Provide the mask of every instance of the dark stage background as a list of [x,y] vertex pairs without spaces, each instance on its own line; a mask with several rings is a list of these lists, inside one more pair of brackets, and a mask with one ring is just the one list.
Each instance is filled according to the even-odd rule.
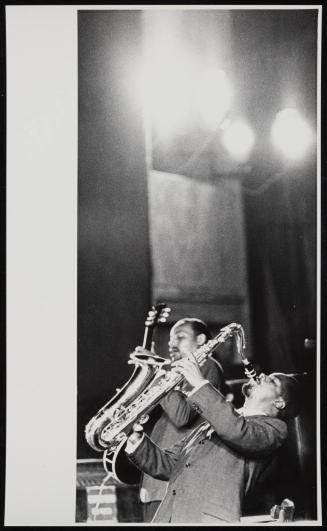
[[150,302],[150,271],[144,131],[141,112],[126,99],[122,87],[128,80],[129,61],[140,52],[141,40],[141,14],[134,12],[122,13],[118,11],[107,13],[97,12],[80,14],[79,23],[79,133],[78,226],[78,453],[80,457],[93,456],[84,440],[84,426],[91,415],[104,404],[127,375],[130,368],[127,364],[128,354],[142,339],[143,324]]
[[[222,324],[236,320],[245,325],[249,344],[249,355],[259,370],[274,371],[309,372],[303,429],[302,448],[310,482],[315,474],[315,349],[304,347],[305,339],[316,338],[316,296],[317,188],[315,147],[301,163],[288,165],[271,149],[269,137],[271,124],[276,113],[283,105],[283,96],[290,88],[296,96],[296,103],[314,130],[316,126],[317,12],[313,10],[202,12],[174,12],[181,35],[204,54],[219,49],[237,86],[237,110],[245,115],[257,132],[255,148],[246,164],[237,164],[226,156],[213,138],[208,141],[203,130],[195,128],[175,137],[169,145],[154,141],[151,153],[153,172],[148,172],[148,155],[141,104],[129,96],[129,72],[140,56],[144,34],[151,29],[151,15],[144,16],[142,11],[84,11],[79,13],[79,126],[78,231],[78,427],[77,458],[102,457],[89,448],[84,439],[84,425],[130,376],[131,370],[127,363],[129,353],[142,342],[145,317],[151,303],[166,299],[172,309],[171,319],[158,336],[159,349],[164,347],[171,322],[186,314],[205,318],[215,332]],[[244,376],[239,361],[228,346],[220,356],[228,379]],[[187,226],[169,223],[175,212],[182,212],[186,201],[194,215]],[[169,257],[186,257],[185,266],[171,264],[164,249],[174,244]],[[197,229],[204,253],[195,259],[193,236]],[[206,209],[208,191],[223,200]],[[183,284],[177,275],[186,268],[192,282]],[[176,208],[165,219],[165,200],[175,204]],[[207,226],[210,232],[212,254],[205,246]],[[197,146],[207,146],[194,158]],[[225,49],[218,37],[223,33]],[[180,193],[173,198],[177,186]]]

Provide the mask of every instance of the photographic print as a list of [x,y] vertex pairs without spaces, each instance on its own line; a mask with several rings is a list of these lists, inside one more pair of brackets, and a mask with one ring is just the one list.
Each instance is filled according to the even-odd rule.
[[7,113],[7,392],[5,525],[282,525],[322,525],[320,441],[320,134],[321,6],[220,6],[210,5],[110,6],[6,6]]

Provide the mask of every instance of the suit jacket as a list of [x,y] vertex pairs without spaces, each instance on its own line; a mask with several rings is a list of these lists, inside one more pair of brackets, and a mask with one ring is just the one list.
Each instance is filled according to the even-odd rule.
[[223,395],[210,384],[205,384],[189,398],[191,403],[209,422],[215,431],[209,439],[206,423],[199,426],[179,442],[167,449],[161,449],[146,436],[140,445],[129,457],[133,463],[146,473],[165,481],[169,480],[166,494],[152,522],[169,523],[212,523],[223,525],[223,522],[238,522],[242,513],[242,505],[244,497],[252,487],[263,470],[287,437],[287,424],[279,419],[262,415],[246,417],[239,415],[231,404],[225,401]]
[[[183,436],[190,432],[204,420],[193,407],[191,403],[181,391],[172,390],[168,395],[161,400],[160,404],[163,410],[160,417],[154,426],[150,437],[159,447],[164,448],[172,445],[183,438]],[[142,478],[140,494],[140,498],[142,502],[147,502],[157,500],[162,500],[165,494],[167,486],[167,482],[158,480],[146,474]],[[212,359],[208,358],[201,369],[203,376],[207,379],[218,389],[224,392],[224,379],[222,367],[219,363]],[[186,391],[189,385],[186,381]]]

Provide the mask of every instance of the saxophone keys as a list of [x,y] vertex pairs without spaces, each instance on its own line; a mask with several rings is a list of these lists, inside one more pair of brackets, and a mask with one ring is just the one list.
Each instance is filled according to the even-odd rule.
[[148,414],[144,414],[146,415],[142,415],[138,420],[138,423],[141,424],[141,425],[146,423],[149,419],[149,415]]

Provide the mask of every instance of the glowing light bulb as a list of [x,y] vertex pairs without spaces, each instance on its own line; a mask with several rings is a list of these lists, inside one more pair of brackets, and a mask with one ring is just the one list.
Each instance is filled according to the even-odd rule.
[[241,120],[237,120],[229,125],[223,132],[222,136],[222,140],[223,144],[230,154],[238,160],[243,161],[247,159],[253,147],[255,139],[254,133],[251,127],[247,124]]
[[305,155],[312,141],[312,132],[310,127],[296,108],[287,108],[277,113],[271,132],[273,142],[277,149],[286,157],[293,160],[299,160]]

